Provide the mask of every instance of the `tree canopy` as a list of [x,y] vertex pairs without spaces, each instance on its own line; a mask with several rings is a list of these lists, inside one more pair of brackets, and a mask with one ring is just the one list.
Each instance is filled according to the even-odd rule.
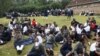
[[44,9],[57,8],[65,8],[65,6],[72,0],[68,0],[56,1],[54,3],[54,0],[0,0],[0,8],[1,6],[0,11],[0,16],[2,16],[5,12],[10,10],[10,11],[14,10],[17,11],[26,12],[39,10],[40,11]]
[[0,17],[4,15],[5,12],[11,9],[12,4],[11,0],[0,0]]

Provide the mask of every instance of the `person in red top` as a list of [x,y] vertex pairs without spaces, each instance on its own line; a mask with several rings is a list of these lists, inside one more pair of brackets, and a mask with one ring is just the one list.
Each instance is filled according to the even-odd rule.
[[91,24],[90,22],[91,26],[91,30],[94,31],[96,30],[96,19],[95,21],[94,17],[91,18]]
[[91,25],[91,30],[95,30],[96,28],[96,24],[92,22]]
[[36,21],[34,18],[32,21],[32,26],[35,27],[36,27],[37,22]]

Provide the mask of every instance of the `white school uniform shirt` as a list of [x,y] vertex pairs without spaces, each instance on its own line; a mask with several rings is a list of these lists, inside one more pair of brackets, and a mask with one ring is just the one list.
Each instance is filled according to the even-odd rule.
[[86,32],[90,31],[90,26],[89,25],[84,28],[84,29]]
[[84,26],[88,26],[90,24],[86,22],[84,25]]
[[27,26],[24,26],[23,31],[23,33],[27,32],[28,28]]
[[40,43],[38,42],[33,43],[36,45],[34,46],[39,46]]
[[55,31],[59,32],[60,30],[60,28],[59,27],[55,27]]
[[17,23],[16,22],[16,20],[14,18],[13,24]]
[[9,29],[12,30],[14,29],[12,28],[14,28],[12,24],[9,23],[8,26]]
[[43,42],[42,37],[38,35],[37,37],[39,45],[40,44]]
[[75,27],[71,26],[71,28],[72,30],[70,31],[75,31]]
[[100,32],[100,29],[97,29],[97,33]]
[[56,28],[55,27],[54,24],[51,24],[50,27],[52,29]]
[[45,34],[48,34],[50,31],[50,29],[48,28],[45,29]]
[[78,27],[80,26],[77,25],[76,30],[77,34],[81,34],[82,33],[82,29]]
[[92,43],[90,47],[90,51],[95,51],[96,49],[96,42],[95,42],[93,43]]

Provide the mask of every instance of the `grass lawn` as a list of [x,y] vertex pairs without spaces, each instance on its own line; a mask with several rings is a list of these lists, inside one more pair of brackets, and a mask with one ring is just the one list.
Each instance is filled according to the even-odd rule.
[[[17,53],[15,49],[14,50],[13,41],[13,37],[12,40],[6,44],[4,45],[0,45],[0,56],[24,56],[29,52],[32,47],[32,45],[29,45],[25,46],[25,47],[21,55],[17,55]],[[72,21],[66,18],[68,17],[64,16],[49,16],[47,20],[46,21],[45,17],[39,16],[41,17],[34,17],[38,23],[43,24],[43,25],[47,23],[54,22],[54,21],[57,22],[58,26],[62,27],[61,26],[63,25],[70,26],[70,22]],[[78,15],[74,16],[75,19],[76,17],[76,20],[82,23],[86,23],[84,22],[88,19],[87,18],[86,16],[76,16]],[[0,24],[2,24],[7,25],[10,20],[11,19],[7,19],[4,17],[5,18],[0,18]],[[95,18],[97,22],[98,25],[100,25],[100,18],[96,16],[95,17]],[[55,47],[55,52],[56,56],[57,56],[57,53],[59,53],[59,49],[60,45],[59,47]],[[33,19],[33,17],[29,17],[32,19]],[[26,38],[27,38],[27,37],[26,36]],[[88,49],[89,49],[89,48],[88,47]]]

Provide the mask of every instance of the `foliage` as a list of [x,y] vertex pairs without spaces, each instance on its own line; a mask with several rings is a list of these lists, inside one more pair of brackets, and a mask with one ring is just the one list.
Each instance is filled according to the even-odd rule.
[[[65,7],[69,2],[71,0],[62,0],[62,2],[57,1],[59,2],[55,2],[52,0],[46,1],[48,0],[29,0],[29,1],[25,0],[21,0],[24,1],[22,3],[20,2],[21,3],[17,2],[13,8],[15,10],[23,12],[37,11],[41,11],[46,9],[55,8],[65,8]],[[26,4],[26,1],[28,2]]]
[[30,12],[34,11],[32,12],[37,11],[41,11],[46,9],[55,8],[63,8],[68,4],[70,0],[62,0],[62,2],[59,1],[55,2],[52,0],[47,0],[49,1],[45,0],[0,0],[0,8],[1,6],[0,11],[0,16],[3,16],[4,13],[9,10],[10,11],[17,11],[26,13]]
[[51,8],[55,8],[53,9],[58,8],[62,8],[62,4],[59,3],[61,2],[56,2],[58,3],[54,2],[51,4]]
[[63,8],[64,8],[69,4],[71,0],[62,0],[61,5],[62,3]]
[[12,4],[11,0],[0,0],[0,17],[3,16],[6,11],[10,10]]

